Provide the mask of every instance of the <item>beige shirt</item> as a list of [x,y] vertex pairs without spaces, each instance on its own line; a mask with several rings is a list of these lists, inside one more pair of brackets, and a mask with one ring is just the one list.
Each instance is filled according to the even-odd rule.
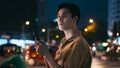
[[92,58],[89,47],[88,43],[86,41],[81,34],[81,32],[77,32],[68,40],[66,40],[65,37],[63,38],[61,42],[63,44],[61,46],[56,53],[56,55],[55,59],[58,63],[60,65],[64,68],[91,68],[91,64]]

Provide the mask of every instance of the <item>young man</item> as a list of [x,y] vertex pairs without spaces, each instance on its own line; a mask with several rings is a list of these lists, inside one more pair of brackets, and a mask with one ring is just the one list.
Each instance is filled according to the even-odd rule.
[[55,59],[52,58],[46,46],[44,46],[40,43],[39,42],[39,47],[38,49],[40,54],[42,54],[45,60],[45,62],[48,67],[49,68],[91,68],[91,63],[92,59],[88,43],[86,41],[81,34],[81,32],[77,29],[77,25],[80,17],[80,13],[79,9],[76,5],[68,3],[62,3],[61,5],[60,3],[57,13],[58,24],[59,30],[60,30],[64,32],[65,36],[61,41],[62,44],[56,53],[56,55]]

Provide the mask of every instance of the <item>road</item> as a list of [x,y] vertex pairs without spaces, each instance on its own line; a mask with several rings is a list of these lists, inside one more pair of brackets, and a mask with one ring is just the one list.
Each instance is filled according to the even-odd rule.
[[[120,68],[120,61],[108,61],[102,60],[99,58],[95,57],[92,59],[92,63],[91,68]],[[29,66],[26,68],[46,68],[43,66],[35,66],[29,67]]]
[[96,57],[92,59],[92,64],[91,68],[120,68],[120,61],[110,61],[102,60],[99,58]]

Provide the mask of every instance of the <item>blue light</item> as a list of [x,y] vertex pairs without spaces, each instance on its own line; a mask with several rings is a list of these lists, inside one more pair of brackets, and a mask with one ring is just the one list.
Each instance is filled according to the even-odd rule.
[[57,22],[57,18],[56,17],[53,21],[55,24]]
[[[16,45],[24,47],[29,44],[34,44],[36,42],[33,40],[28,40],[16,39],[10,39],[9,42],[12,44],[16,44]],[[6,39],[0,39],[0,45],[7,44],[8,43],[8,40]]]
[[7,39],[0,39],[0,45],[7,44],[8,40],[7,42]]
[[17,40],[19,41],[18,45],[21,46],[25,46],[25,41],[23,40]]
[[17,39],[11,39],[10,42],[12,44],[17,44],[18,46],[19,42]]
[[39,20],[39,18],[35,18],[35,21],[38,22]]
[[120,37],[117,37],[118,45],[120,45]]
[[25,40],[25,43],[28,44],[34,44],[36,42],[32,40]]

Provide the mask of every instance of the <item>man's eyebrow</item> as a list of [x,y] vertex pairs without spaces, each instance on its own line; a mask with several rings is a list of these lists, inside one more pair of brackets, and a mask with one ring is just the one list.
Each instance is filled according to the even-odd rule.
[[[61,14],[68,14],[68,12],[64,12]],[[56,15],[61,15],[59,13]]]

